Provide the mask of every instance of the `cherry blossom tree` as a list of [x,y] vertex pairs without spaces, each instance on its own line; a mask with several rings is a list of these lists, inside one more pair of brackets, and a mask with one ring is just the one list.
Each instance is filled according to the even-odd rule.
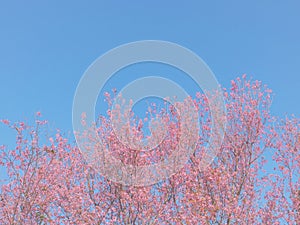
[[[42,121],[39,113],[33,127],[22,122],[12,123],[6,119],[1,121],[16,132],[16,146],[11,149],[1,146],[0,164],[7,168],[8,180],[2,183],[0,199],[0,224],[7,224],[213,224],[300,224],[300,184],[299,176],[300,160],[300,144],[299,119],[293,118],[282,121],[271,116],[269,111],[271,103],[271,91],[259,81],[250,81],[244,76],[231,82],[231,88],[223,91],[227,112],[227,125],[223,142],[217,156],[207,168],[201,168],[201,160],[207,148],[207,143],[212,135],[211,130],[212,122],[208,101],[204,94],[197,93],[193,101],[198,112],[200,128],[195,150],[187,162],[177,173],[152,185],[144,186],[128,185],[112,181],[98,172],[94,165],[88,163],[79,148],[59,131],[51,138],[44,133],[47,121]],[[102,144],[108,147],[111,155],[126,164],[143,165],[159,161],[174,152],[178,143],[178,137],[182,129],[179,116],[173,106],[167,104],[160,109],[155,106],[150,108],[146,118],[140,119],[131,113],[127,115],[129,121],[122,129],[125,138],[138,148],[142,140],[149,138],[143,126],[154,117],[160,121],[151,132],[153,141],[164,133],[166,138],[152,151],[138,151],[120,141],[112,126],[111,115],[120,113],[120,107],[108,111],[108,116],[100,116],[96,125],[97,135],[104,140]],[[270,173],[266,154],[272,155],[274,167]],[[110,105],[112,100],[107,93],[107,100]],[[100,152],[95,151],[94,160]]]

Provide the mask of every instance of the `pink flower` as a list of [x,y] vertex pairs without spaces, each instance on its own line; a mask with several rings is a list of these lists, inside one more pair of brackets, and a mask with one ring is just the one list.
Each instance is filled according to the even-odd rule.
[[2,120],[1,121],[1,122],[7,125],[9,125],[10,121],[6,119]]

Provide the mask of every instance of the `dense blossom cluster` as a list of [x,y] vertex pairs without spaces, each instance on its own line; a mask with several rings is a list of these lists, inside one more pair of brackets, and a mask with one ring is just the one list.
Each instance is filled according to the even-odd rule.
[[[128,186],[110,181],[102,176],[87,163],[76,145],[71,143],[59,132],[45,141],[42,130],[46,122],[41,120],[40,112],[34,128],[22,122],[14,123],[4,119],[2,122],[16,131],[16,146],[12,150],[0,146],[0,164],[6,167],[9,179],[2,183],[0,194],[0,224],[175,224],[287,224],[300,224],[300,124],[298,118],[277,119],[271,116],[269,110],[271,103],[271,91],[257,81],[250,81],[244,76],[233,81],[229,90],[224,89],[223,95],[226,103],[227,115],[227,124],[224,140],[216,158],[205,170],[201,170],[201,160],[211,134],[210,129],[212,123],[206,97],[199,92],[193,100],[199,113],[200,130],[196,150],[183,168],[171,177],[149,186]],[[161,144],[151,151],[131,149],[122,143],[113,131],[109,116],[99,118],[97,126],[97,133],[105,142],[115,157],[127,164],[143,165],[159,161],[176,150],[180,128],[180,119],[171,105],[167,108],[159,110],[153,107],[149,110],[149,116],[160,117],[162,122],[151,131],[153,137],[160,137],[162,131],[167,135]],[[130,121],[122,131],[123,137],[127,137],[131,143],[137,143],[146,138],[143,127],[149,118],[141,120],[129,114]],[[108,111],[109,115],[119,111]],[[108,102],[112,102],[107,94]]]

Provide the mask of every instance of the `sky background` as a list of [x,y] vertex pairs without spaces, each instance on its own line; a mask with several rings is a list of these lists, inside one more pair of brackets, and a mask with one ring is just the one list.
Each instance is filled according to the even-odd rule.
[[[271,88],[275,94],[271,110],[273,114],[282,117],[293,114],[300,116],[299,98],[300,94],[300,1],[273,1],[269,0],[255,1],[184,1],[111,1],[13,1],[0,2],[0,119],[19,120],[32,120],[35,112],[40,111],[53,129],[59,128],[65,132],[72,132],[72,103],[77,84],[87,67],[95,60],[110,49],[129,42],[150,39],[170,41],[186,47],[198,54],[209,66],[222,86],[229,87],[231,80],[245,73],[254,79],[260,80]],[[12,144],[16,134],[0,124],[0,144]],[[173,72],[160,68],[153,70],[149,66],[136,68],[135,77],[142,76],[146,73]],[[111,85],[121,87],[129,80],[115,79]]]

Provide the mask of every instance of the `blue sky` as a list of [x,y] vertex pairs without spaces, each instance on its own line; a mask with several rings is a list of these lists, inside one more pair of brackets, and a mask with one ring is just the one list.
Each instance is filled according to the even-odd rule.
[[[14,1],[0,2],[0,118],[14,120],[31,120],[35,112],[41,111],[45,119],[49,120],[52,128],[59,128],[66,132],[72,131],[72,100],[77,85],[86,68],[98,57],[116,46],[137,40],[154,39],[175,42],[190,49],[200,56],[211,68],[222,85],[228,87],[231,80],[245,73],[267,84],[275,93],[272,109],[273,114],[281,116],[294,114],[299,117],[300,111],[299,97],[300,93],[300,28],[299,1],[205,1],[151,1],[132,1],[128,2],[106,1]],[[0,144],[13,144],[14,133],[0,125]],[[126,84],[126,80],[118,80],[116,85]]]

